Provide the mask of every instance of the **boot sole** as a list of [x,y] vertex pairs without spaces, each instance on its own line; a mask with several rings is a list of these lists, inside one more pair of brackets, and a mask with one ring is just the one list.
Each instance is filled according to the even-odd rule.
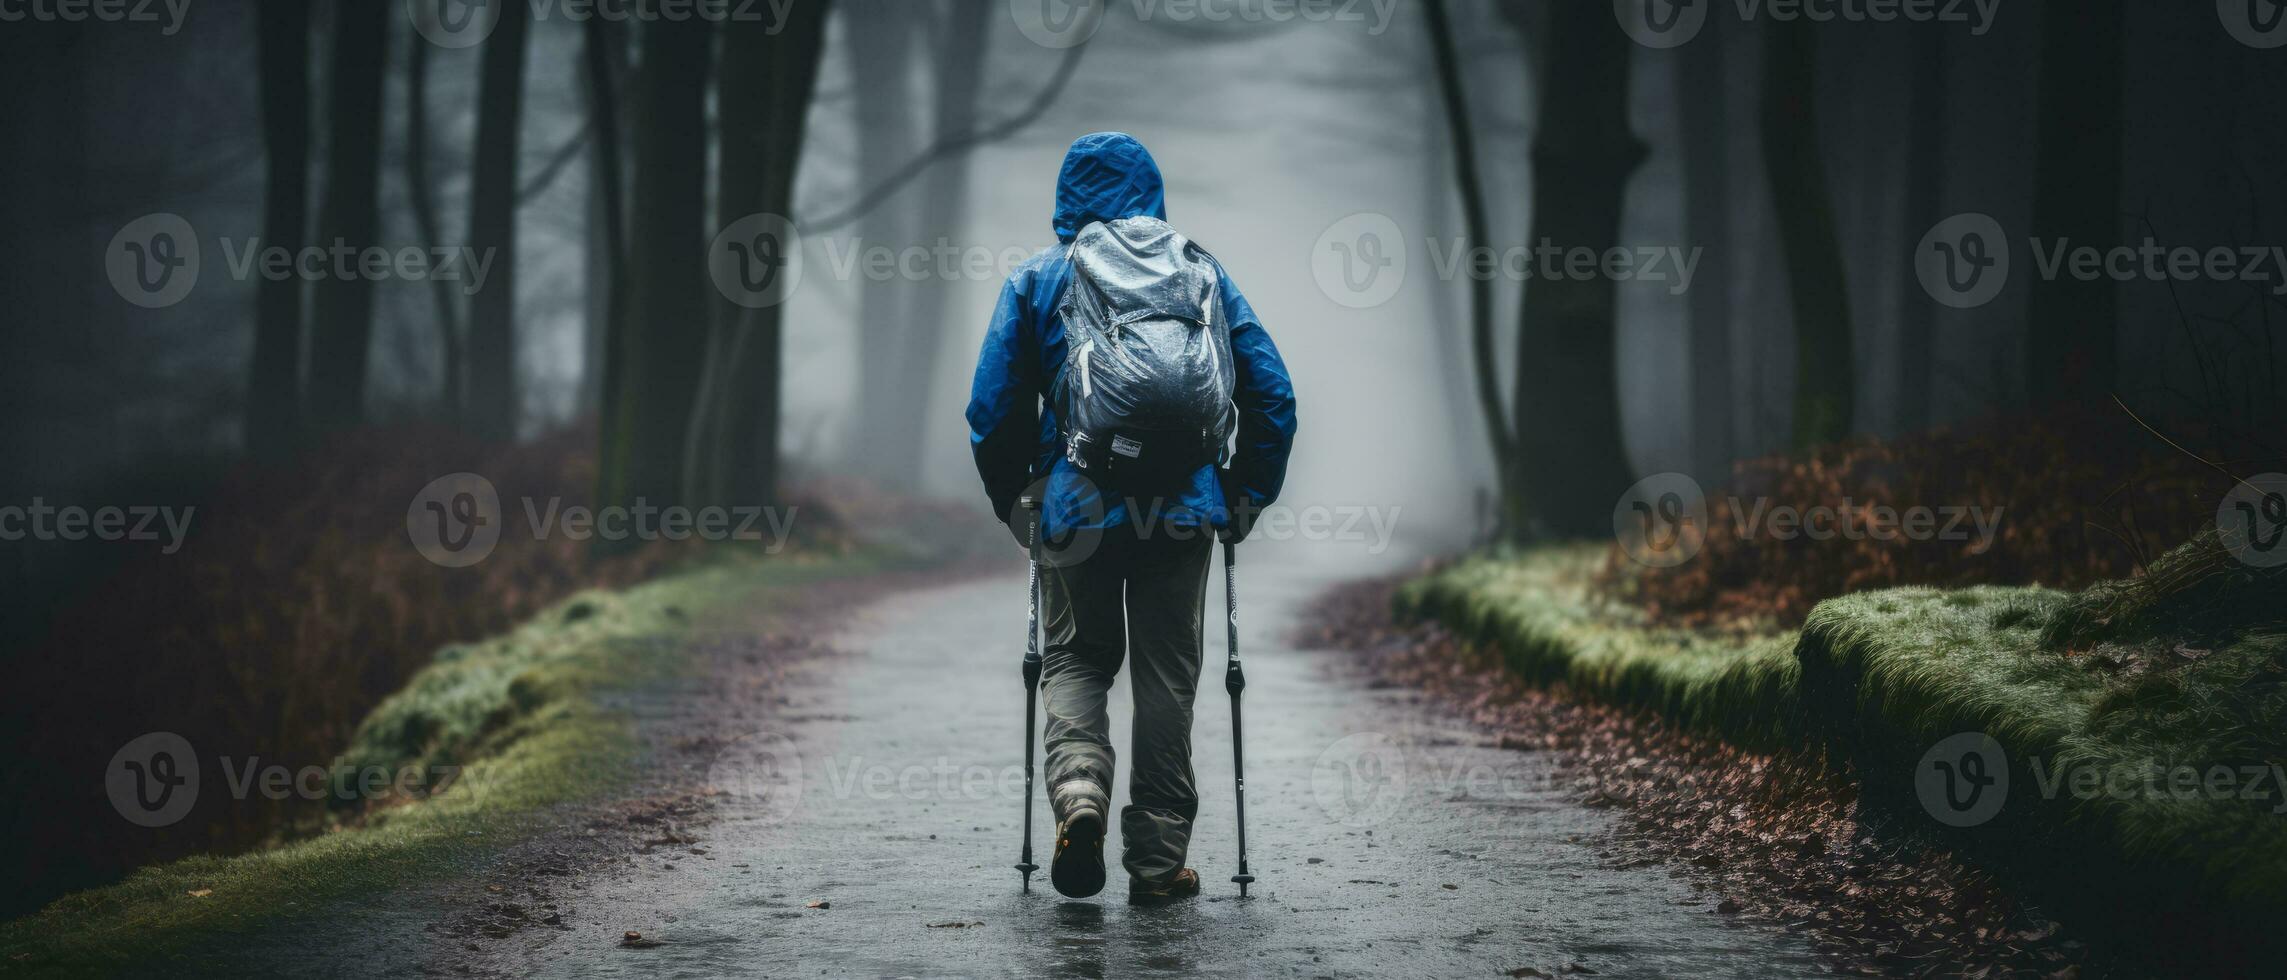
[[1073,898],[1084,898],[1100,893],[1106,882],[1106,871],[1102,851],[1105,827],[1101,816],[1083,814],[1074,817],[1064,829],[1051,865],[1051,882],[1061,895]]

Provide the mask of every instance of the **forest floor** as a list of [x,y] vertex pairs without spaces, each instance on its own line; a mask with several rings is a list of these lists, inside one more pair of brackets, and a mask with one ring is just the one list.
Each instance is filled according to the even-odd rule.
[[[1209,887],[1199,900],[1163,910],[1126,907],[1116,880],[1096,899],[1063,901],[1041,880],[1022,892],[1012,869],[1023,823],[1020,563],[1003,561],[906,572],[861,560],[728,564],[564,602],[510,634],[442,658],[369,718],[350,754],[391,762],[467,758],[466,792],[380,811],[362,825],[273,851],[163,865],[0,930],[0,971],[369,976],[717,974],[754,969],[839,975],[1798,975],[2133,976],[2090,937],[2029,907],[1943,847],[1923,846],[1859,803],[1848,766],[1784,751],[1753,751],[1574,690],[1530,686],[1511,664],[1433,625],[1392,622],[1391,584],[1327,563],[1251,566],[1241,592],[1248,667],[1250,897],[1235,895],[1229,727],[1216,684],[1201,687],[1194,756],[1203,800],[1190,856]],[[1044,864],[1053,836],[1037,794],[1035,843]],[[1115,733],[1127,715],[1123,682],[1112,694]]]
[[[1040,879],[1024,893],[1013,870],[1022,818],[1021,578],[908,573],[825,579],[687,611],[685,624],[638,640],[654,659],[678,650],[690,669],[580,688],[602,717],[624,718],[626,740],[598,742],[594,767],[632,774],[479,831],[414,843],[407,873],[271,902],[266,909],[179,923],[159,947],[113,932],[104,959],[58,958],[11,926],[11,971],[101,964],[117,973],[598,976],[755,970],[842,975],[1467,975],[1814,976],[1863,964],[1814,932],[1742,906],[1701,853],[1651,849],[1619,811],[1579,792],[1563,749],[1522,742],[1325,638],[1317,599],[1341,583],[1338,568],[1262,564],[1244,577],[1242,626],[1249,664],[1249,858],[1259,882],[1244,901],[1235,896],[1229,729],[1219,691],[1201,690],[1195,757],[1203,800],[1190,860],[1209,885],[1199,900],[1163,910],[1127,907],[1116,882],[1093,900],[1063,901]],[[58,940],[78,927],[52,910],[30,927]],[[1688,747],[1646,740],[1646,758],[1666,759]],[[1051,847],[1044,805],[1035,800],[1040,853]],[[1545,701],[1552,728],[1580,709]],[[177,907],[224,899],[225,882]],[[1115,732],[1127,698],[1114,690]]]
[[[1495,727],[1573,745],[1598,794],[1632,800],[1671,825],[1669,836],[1715,867],[1725,846],[1753,846],[1767,853],[1741,885],[1785,917],[1822,930],[1822,938],[1872,962],[1969,963],[2017,973],[2082,966],[2079,949],[2051,943],[2059,934],[2095,947],[2111,973],[2132,970],[2128,962],[2199,963],[2203,970],[2238,975],[2266,970],[2281,942],[2268,924],[2287,906],[2287,809],[2277,772],[2287,728],[2287,635],[2278,619],[2287,578],[2230,554],[2214,529],[2156,558],[2139,575],[2077,591],[1978,584],[1949,590],[1916,586],[1855,592],[1811,607],[1799,630],[1765,622],[1683,626],[1598,587],[1611,547],[1589,543],[1482,553],[1431,569],[1392,592],[1411,650],[1404,671],[1451,684]],[[1709,752],[1705,765],[1679,772],[1588,731],[1544,731],[1554,717],[1540,702],[1580,700],[1606,718]],[[1841,930],[1803,900],[1828,892],[1853,900],[1866,920]],[[1724,808],[1742,793],[1700,799],[1708,779],[1745,782],[1767,805],[1734,813]],[[1617,779],[1630,793],[1625,798],[1600,783]]]

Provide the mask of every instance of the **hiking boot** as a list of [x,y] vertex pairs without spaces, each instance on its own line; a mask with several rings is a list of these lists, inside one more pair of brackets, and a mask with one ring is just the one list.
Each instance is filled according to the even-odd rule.
[[1099,893],[1106,882],[1106,870],[1102,850],[1105,834],[1105,821],[1100,811],[1087,807],[1076,807],[1060,826],[1051,869],[1051,882],[1060,894],[1073,898],[1085,898]]
[[1155,885],[1131,878],[1129,902],[1135,905],[1155,905],[1164,904],[1196,896],[1201,890],[1200,878],[1193,869],[1186,868],[1181,870],[1168,882]]

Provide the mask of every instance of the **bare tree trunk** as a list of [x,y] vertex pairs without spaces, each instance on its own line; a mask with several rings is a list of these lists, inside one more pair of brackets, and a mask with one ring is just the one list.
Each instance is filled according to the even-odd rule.
[[586,297],[582,369],[576,411],[602,413],[613,325],[617,322],[622,289],[623,210],[622,145],[618,100],[629,71],[624,36],[616,22],[598,17],[583,22],[583,58],[575,81],[583,87],[583,101],[591,124],[585,266]]
[[1790,288],[1796,348],[1793,444],[1798,449],[1841,439],[1852,430],[1854,365],[1845,275],[1833,217],[1816,113],[1816,26],[1805,19],[1774,23],[1765,35],[1762,133],[1766,162]]
[[[1506,421],[1494,357],[1492,284],[1488,278],[1470,277],[1469,324],[1476,396],[1492,455],[1500,504],[1498,534],[1522,529],[1527,507],[1515,478],[1515,439]],[[1489,244],[1487,215],[1476,157],[1474,127],[1469,113],[1461,69],[1444,0],[1427,0],[1424,7],[1430,34],[1465,229],[1465,248]]]
[[[914,389],[914,348],[920,329],[909,312],[917,285],[894,276],[885,280],[862,279],[858,282],[857,311],[860,367],[848,464],[851,470],[887,487],[910,489],[913,459],[887,451],[914,423],[921,397]],[[916,55],[920,7],[895,0],[848,0],[844,7],[851,42],[850,73],[858,132],[855,182],[862,188],[880,185],[901,164],[917,155],[922,143],[908,75]],[[857,237],[867,247],[901,249],[917,244],[912,210],[893,201],[859,219]]]
[[[750,213],[789,215],[808,108],[814,91],[828,4],[821,0],[793,4],[786,23],[775,34],[759,24],[734,22],[726,27],[718,100],[724,133],[724,172],[718,205],[725,225]],[[782,403],[782,303],[747,309],[724,301],[712,342],[708,377],[694,410],[685,463],[693,499],[725,506],[765,504],[778,500]]]
[[[329,117],[328,174],[316,245],[328,249],[341,246],[360,251],[376,244],[379,221],[377,198],[386,44],[394,5],[345,1],[336,5]],[[320,279],[315,285],[307,402],[310,422],[319,431],[332,431],[361,425],[373,321],[373,281],[362,276],[337,274]]]
[[1689,329],[1691,430],[1694,443],[1694,466],[1703,484],[1718,484],[1727,479],[1733,459],[1732,310],[1728,285],[1732,262],[1730,211],[1734,201],[1730,191],[1728,90],[1722,18],[1711,16],[1698,36],[1675,52],[1686,234],[1688,246],[1703,249],[1701,274],[1710,285],[1691,291],[1686,298]]
[[[692,397],[700,381],[707,327],[704,185],[707,170],[706,89],[711,59],[711,22],[694,19],[648,21],[643,26],[643,53],[634,111],[637,134],[628,249],[626,321],[612,353],[613,388],[605,394],[612,414],[604,420],[599,505],[633,506],[638,499],[659,507],[681,501],[681,462]],[[615,549],[599,540],[600,550]]]
[[[2119,241],[2123,110],[2123,12],[2120,0],[2053,0],[2042,4],[2036,190],[2033,209],[2033,232],[2047,247],[2070,246],[2108,249]],[[2099,402],[2113,389],[2117,376],[2115,283],[2104,278],[2088,283],[2068,275],[2034,279],[2030,301],[2026,363],[2028,397],[2036,408],[2060,402]]]
[[[903,461],[894,484],[918,490],[932,430],[924,423],[935,403],[935,376],[947,334],[955,329],[949,311],[958,283],[941,277],[908,288],[903,358],[906,381],[894,414],[882,431],[894,440],[883,445],[890,459]],[[978,124],[980,91],[988,45],[987,20],[969,13],[955,0],[940,7],[941,30],[932,59],[933,106],[932,139],[939,144],[974,130]],[[959,153],[936,162],[923,183],[915,244],[933,249],[939,239],[956,235],[967,214],[970,153]]]
[[491,258],[492,270],[482,288],[470,298],[467,425],[479,437],[497,442],[514,439],[520,418],[515,362],[516,207],[523,84],[530,6],[522,2],[500,3],[497,21],[485,43],[471,196],[469,244],[479,256]]
[[[430,46],[426,43],[413,43],[408,48],[405,168],[411,207],[421,239],[432,248],[443,245],[428,169],[429,155],[427,107],[427,83]],[[440,343],[442,384],[440,394],[443,415],[456,427],[464,422],[463,370],[461,330],[453,284],[440,277],[429,277]]]
[[[306,0],[263,0],[257,18],[265,150],[268,162],[265,190],[264,245],[299,251],[306,234],[309,142],[309,6]],[[301,401],[302,282],[296,277],[264,278],[257,286],[257,318],[244,425],[246,449],[255,458],[273,460],[287,456],[297,444]]]
[[[1611,507],[1632,481],[1620,418],[1615,342],[1615,283],[1601,275],[1587,278],[1536,277],[1525,286],[1516,370],[1514,481],[1529,512],[1530,524],[1512,520],[1507,532],[1513,539],[1537,530],[1563,536],[1609,535]],[[1562,249],[1588,249],[1600,255],[1617,244],[1625,184],[1646,153],[1628,126],[1629,41],[1614,23],[1609,9],[1593,3],[1551,4],[1538,119],[1533,150],[1533,247],[1545,242]]]
[[[1945,33],[1939,25],[1916,25],[1920,34],[1911,54],[1905,173],[1906,183],[1903,194],[1905,241],[1910,249],[1922,232],[1940,220],[1944,182]],[[1900,288],[1897,422],[1901,433],[1925,430],[1933,424],[1934,366],[1936,358],[1936,306],[1922,290],[1909,283]]]

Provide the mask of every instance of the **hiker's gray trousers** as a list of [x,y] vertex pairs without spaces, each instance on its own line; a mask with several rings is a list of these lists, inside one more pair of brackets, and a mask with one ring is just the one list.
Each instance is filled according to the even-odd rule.
[[1044,660],[1043,690],[1047,716],[1045,776],[1059,824],[1076,804],[1086,802],[1105,813],[1114,770],[1114,754],[1109,740],[1108,693],[1125,657],[1132,660],[1133,721],[1129,803],[1119,816],[1124,865],[1132,877],[1154,884],[1166,882],[1182,869],[1198,800],[1191,755],[1190,729],[1201,663],[1202,609],[1213,531],[1160,527],[1140,538],[1132,526],[1106,531],[1092,554],[1077,563],[1043,569]]

